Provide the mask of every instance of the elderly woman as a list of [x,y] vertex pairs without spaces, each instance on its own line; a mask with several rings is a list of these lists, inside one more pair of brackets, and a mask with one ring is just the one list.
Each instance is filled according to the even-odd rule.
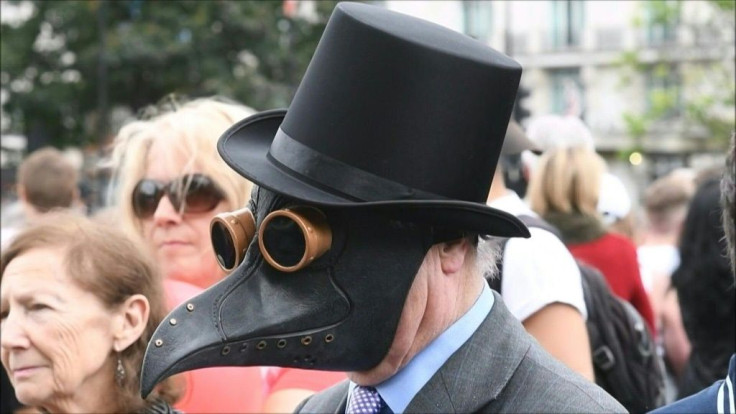
[[48,412],[119,412],[168,413],[177,393],[172,381],[165,381],[151,398],[144,400],[140,397],[138,375],[147,344],[165,313],[161,281],[155,268],[132,242],[120,232],[71,213],[52,213],[37,223],[21,232],[2,253],[0,271],[1,342],[3,364],[15,389],[16,397],[22,404]]
[[[154,116],[133,122],[123,127],[116,138],[113,159],[117,184],[117,207],[121,213],[122,225],[132,236],[139,238],[156,258],[166,278],[165,285],[171,308],[222,279],[227,274],[219,266],[211,244],[209,230],[210,222],[215,215],[245,207],[250,195],[251,183],[238,174],[223,161],[217,151],[217,140],[228,127],[254,113],[252,109],[236,103],[213,98],[202,98],[181,104],[170,96],[167,101],[150,112]],[[301,399],[344,378],[342,373],[319,373],[289,369],[283,370],[260,369],[242,368],[211,368],[184,373],[188,383],[186,395],[177,407],[188,412],[261,412],[271,409],[291,411]],[[273,382],[282,377],[291,379],[284,390]],[[277,389],[281,392],[276,401],[263,401],[269,394]]]

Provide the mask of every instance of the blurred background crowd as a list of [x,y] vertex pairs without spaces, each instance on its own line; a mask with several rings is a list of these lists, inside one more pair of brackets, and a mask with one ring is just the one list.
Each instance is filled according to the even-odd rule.
[[[12,201],[17,166],[26,154],[48,144],[64,150],[79,169],[84,200],[91,212],[102,207],[109,171],[98,161],[106,155],[112,135],[142,108],[173,92],[188,96],[225,95],[258,110],[287,106],[336,2],[332,1],[304,1],[166,2],[158,5],[144,0],[35,2],[2,0],[2,58],[0,79],[2,110],[2,204]],[[553,1],[374,1],[368,2],[426,19],[470,35],[521,62],[524,70],[514,118],[526,127],[533,118],[550,114],[577,116],[587,125],[599,151],[623,182],[636,205],[647,184],[678,166],[698,168],[720,163],[734,119],[734,2],[726,0],[686,1]]]
[[[524,70],[512,117],[514,127],[541,151],[506,154],[502,165],[506,186],[528,201],[534,211],[560,228],[567,246],[587,243],[565,234],[569,211],[557,205],[554,194],[564,182],[558,179],[547,188],[540,177],[529,187],[533,174],[558,177],[566,166],[582,176],[597,171],[592,209],[602,216],[605,231],[622,236],[635,250],[637,279],[611,288],[637,308],[653,331],[668,368],[668,401],[691,394],[721,376],[734,349],[733,330],[723,333],[722,326],[734,322],[733,281],[725,256],[722,233],[701,231],[719,226],[710,213],[717,206],[718,186],[735,122],[734,2],[729,0],[680,1],[674,0],[592,1],[554,0],[544,1],[374,1],[366,2],[429,20],[474,37],[520,62]],[[251,185],[216,160],[215,143],[220,134],[233,123],[259,110],[288,107],[336,1],[56,1],[1,1],[0,99],[2,103],[2,240],[4,246],[26,225],[51,208],[62,206],[122,227],[142,244],[158,244],[156,227],[186,224],[193,230],[186,236],[204,240],[185,261],[158,251],[156,260],[167,279],[167,308],[172,308],[223,277],[209,245],[208,222],[214,214],[244,206]],[[302,372],[268,368],[260,370],[218,370],[183,376],[190,389],[179,407],[201,412],[202,396],[214,391],[199,388],[199,397],[191,392],[193,384],[255,383],[259,397],[245,406],[214,407],[219,412],[247,410],[289,411],[302,397],[344,378],[342,374],[307,375]],[[697,307],[707,298],[732,303],[717,314]],[[191,186],[197,189],[185,202],[174,195]],[[584,148],[585,154],[554,151]],[[238,390],[218,389],[224,395],[237,395]],[[208,213],[195,219],[183,213]],[[590,254],[570,248],[575,257]],[[268,400],[277,391],[282,398]]]

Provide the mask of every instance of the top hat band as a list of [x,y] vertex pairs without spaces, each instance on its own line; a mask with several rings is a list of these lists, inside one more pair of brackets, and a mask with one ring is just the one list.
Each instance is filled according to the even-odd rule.
[[338,195],[352,201],[373,201],[419,199],[432,200],[443,200],[447,198],[432,193],[412,188],[393,181],[388,180],[364,170],[354,167],[314,150],[292,138],[279,127],[276,133],[270,149],[268,157],[277,166],[284,171],[330,193]]

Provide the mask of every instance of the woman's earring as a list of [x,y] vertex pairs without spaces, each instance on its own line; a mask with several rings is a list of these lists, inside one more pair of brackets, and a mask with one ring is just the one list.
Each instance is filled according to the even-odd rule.
[[126,373],[119,353],[117,355],[117,365],[115,375],[116,382],[121,387]]

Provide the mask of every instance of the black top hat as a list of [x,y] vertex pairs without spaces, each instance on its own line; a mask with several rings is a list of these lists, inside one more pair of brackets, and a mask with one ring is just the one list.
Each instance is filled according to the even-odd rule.
[[498,236],[529,236],[526,227],[512,215],[489,207],[485,203],[510,117],[521,74],[521,67],[517,62],[473,39],[435,24],[375,6],[353,3],[340,3],[336,7],[289,109],[262,112],[237,123],[220,138],[217,148],[224,160],[241,175],[268,189],[311,204],[331,206],[381,208],[436,225]]

